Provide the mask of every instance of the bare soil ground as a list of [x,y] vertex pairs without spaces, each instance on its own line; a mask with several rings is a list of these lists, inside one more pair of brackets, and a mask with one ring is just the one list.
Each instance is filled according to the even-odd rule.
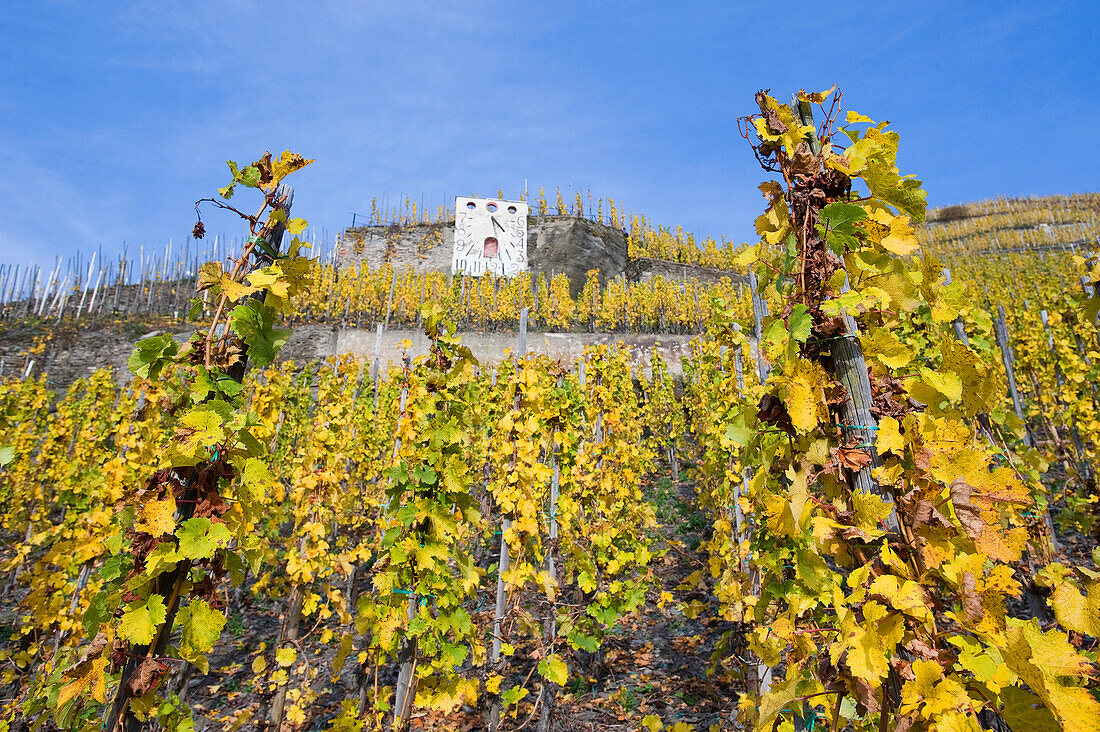
[[[670,480],[651,477],[646,481],[662,522],[660,533],[675,545],[654,561],[653,576],[659,579],[639,612],[629,616],[606,638],[598,654],[575,653],[568,658],[570,682],[559,690],[554,715],[557,730],[637,730],[646,716],[655,714],[667,727],[682,721],[698,730],[731,729],[730,716],[736,704],[737,680],[714,673],[709,659],[723,633],[734,629],[733,625],[704,613],[693,619],[681,613],[681,604],[694,599],[713,600],[706,591],[677,589],[688,575],[705,567],[705,555],[695,550],[710,531],[710,521],[695,507],[692,484],[686,481],[674,487]],[[196,731],[220,730],[234,719],[245,729],[261,729],[271,699],[249,687],[252,673],[247,659],[262,641],[270,647],[278,639],[281,604],[246,591],[210,660],[211,673],[205,677],[194,671],[186,681],[185,699],[194,712]],[[316,633],[306,638],[299,653],[321,670],[313,687],[320,692],[300,730],[326,730],[340,710],[340,700],[355,698],[358,684],[353,662],[349,662],[335,683],[328,680],[336,644],[320,645]],[[414,730],[479,730],[485,727],[484,709],[465,708],[447,715],[418,710],[412,720]],[[519,644],[507,683],[521,682],[535,662],[523,654],[531,649]],[[503,719],[503,730],[534,729],[537,720],[529,717],[531,706],[520,703],[520,714]],[[474,616],[480,627],[491,625],[491,597],[481,598]],[[383,669],[378,684],[392,684],[396,669]],[[674,596],[674,601],[660,603],[662,590]],[[284,730],[296,728],[284,723]]]

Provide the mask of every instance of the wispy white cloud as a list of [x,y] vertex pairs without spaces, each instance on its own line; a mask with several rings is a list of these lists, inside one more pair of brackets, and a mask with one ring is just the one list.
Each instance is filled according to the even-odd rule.
[[[318,160],[295,177],[302,214],[334,231],[374,197],[424,196],[433,205],[460,192],[533,189],[575,186],[621,200],[654,218],[706,233],[751,237],[760,174],[735,129],[735,117],[751,110],[752,91],[773,86],[779,93],[840,82],[852,107],[902,123],[904,165],[928,181],[934,199],[951,201],[1030,190],[1036,180],[1068,190],[1092,187],[1088,158],[1044,162],[1041,151],[1015,150],[1027,168],[1008,170],[1002,139],[1026,140],[1035,135],[1035,108],[1064,110],[1097,87],[1095,45],[1079,39],[1089,7],[1083,3],[1033,8],[1011,1],[994,11],[942,2],[904,11],[864,2],[836,10],[825,24],[816,5],[787,9],[788,34],[801,40],[796,64],[793,46],[774,43],[775,10],[726,3],[564,2],[549,4],[476,0],[466,3],[330,0],[306,3],[271,0],[96,3],[8,0],[0,24],[0,140],[9,161],[0,171],[0,259],[14,261],[129,241],[161,244],[191,230],[191,202],[225,183],[225,158],[249,159],[266,149],[295,149]],[[1096,137],[1098,122],[1060,112],[1049,117],[1085,140]],[[1027,90],[992,121],[986,104],[999,86]],[[210,230],[232,232],[237,223],[210,215]]]
[[108,190],[87,190],[73,185],[67,178],[64,170],[43,166],[21,151],[5,136],[0,136],[0,147],[10,151],[5,157],[4,175],[0,175],[0,200],[11,214],[0,229],[0,248],[5,262],[51,261],[56,254],[67,254],[79,248],[86,249],[103,245],[108,252],[125,238],[130,227],[114,213],[122,208],[122,195]]

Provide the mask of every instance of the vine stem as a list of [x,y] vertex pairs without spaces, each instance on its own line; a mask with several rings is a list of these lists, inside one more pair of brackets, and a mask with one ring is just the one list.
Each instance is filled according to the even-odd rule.
[[[164,655],[179,607],[183,585],[187,581],[192,565],[191,559],[184,559],[154,580],[155,594],[166,596],[165,619],[158,625],[150,642],[144,649],[129,659],[123,667],[112,704],[108,707],[104,727],[105,732],[139,732],[142,723],[132,713],[127,685],[139,666],[139,661]],[[173,469],[173,474],[183,489],[175,519],[177,525],[191,517],[195,506],[193,499],[201,470],[196,466],[191,468],[186,479],[181,479],[179,469]],[[265,195],[264,201],[256,217],[257,221],[271,202],[278,200],[282,203],[272,204],[283,210],[289,210],[293,197],[293,188],[281,185]],[[242,382],[247,362],[247,346],[239,360],[224,373],[238,383]],[[255,245],[250,240],[245,246],[231,276],[235,279],[239,277]],[[210,363],[210,344],[214,328],[221,316],[226,298],[224,293],[207,337],[206,362]],[[272,226],[263,228],[265,236],[281,240],[283,229],[281,222],[275,222]],[[274,241],[273,246],[277,252],[281,241]],[[250,224],[250,234],[254,233],[254,224]]]
[[[255,243],[250,239],[255,235],[257,222],[269,205],[275,210],[286,210],[289,206],[277,204],[280,189],[277,188],[265,195],[264,201],[256,215],[252,217],[246,217],[250,222],[250,237],[237,260],[230,260],[236,263],[230,275],[232,280],[237,280],[255,247]],[[210,368],[212,364],[211,355],[214,334],[229,297],[223,293],[220,297],[217,307],[207,334],[204,358],[206,367]],[[261,229],[261,238],[268,238],[279,226],[279,222]]]

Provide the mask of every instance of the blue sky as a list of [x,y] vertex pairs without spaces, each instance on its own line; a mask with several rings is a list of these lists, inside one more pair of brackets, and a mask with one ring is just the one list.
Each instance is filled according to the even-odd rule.
[[[333,233],[350,223],[349,211],[369,211],[371,197],[423,196],[433,207],[458,193],[518,195],[524,187],[573,186],[622,201],[656,221],[741,240],[753,238],[752,220],[761,208],[759,168],[736,130],[736,117],[753,111],[753,92],[768,87],[778,96],[840,84],[846,107],[892,123],[902,135],[901,168],[924,179],[934,205],[1005,195],[1051,194],[1096,189],[1100,56],[1095,39],[1100,3],[938,2],[811,3],[495,2],[140,2],[5,0],[0,8],[0,263],[24,263],[102,246],[105,253],[186,238],[194,219],[191,203],[226,182],[226,158],[247,162],[264,150],[293,149],[318,161],[294,176],[296,213]],[[242,225],[212,211],[204,216],[210,233],[240,235]]]

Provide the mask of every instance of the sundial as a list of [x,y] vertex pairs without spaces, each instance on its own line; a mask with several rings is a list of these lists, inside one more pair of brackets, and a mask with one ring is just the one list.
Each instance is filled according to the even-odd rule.
[[452,272],[479,276],[487,272],[501,276],[510,277],[528,269],[527,250],[527,226],[528,206],[526,202],[464,197],[456,197],[454,246],[452,258]]

